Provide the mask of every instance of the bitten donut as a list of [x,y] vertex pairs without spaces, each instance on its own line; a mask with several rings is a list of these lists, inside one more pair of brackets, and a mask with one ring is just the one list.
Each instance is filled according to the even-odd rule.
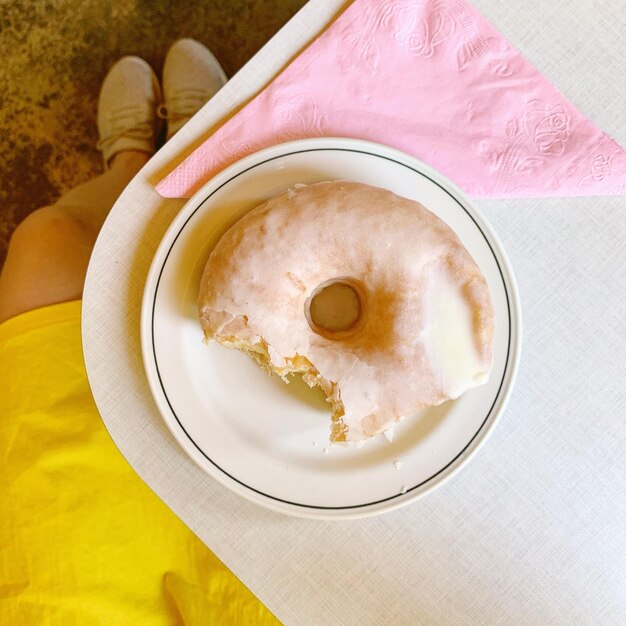
[[284,378],[298,372],[309,385],[321,387],[332,407],[331,442],[361,441],[389,429],[397,420],[421,408],[441,403],[487,381],[492,365],[494,313],[488,286],[478,267],[451,228],[422,205],[379,188],[351,182],[326,182],[288,189],[245,215],[223,235],[208,259],[199,290],[199,318],[207,341],[215,340],[225,346],[246,352],[268,371]]

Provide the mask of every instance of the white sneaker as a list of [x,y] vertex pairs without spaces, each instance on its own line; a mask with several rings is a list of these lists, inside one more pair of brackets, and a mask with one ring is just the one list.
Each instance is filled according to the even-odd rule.
[[172,45],[166,56],[163,69],[162,82],[165,102],[158,113],[168,121],[167,139],[171,138],[227,81],[227,77],[219,63],[212,53],[203,45],[193,39],[180,39]]
[[154,153],[161,122],[157,114],[157,109],[161,101],[160,89],[157,77],[147,62],[136,56],[125,56],[112,67],[103,81],[99,97],[97,123],[100,137],[98,147],[102,151],[106,169],[113,156],[122,151],[135,150],[150,154]]

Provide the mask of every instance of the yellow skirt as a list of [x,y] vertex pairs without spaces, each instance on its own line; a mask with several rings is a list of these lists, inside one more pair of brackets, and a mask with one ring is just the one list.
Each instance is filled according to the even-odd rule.
[[91,396],[82,359],[80,331],[80,301],[41,308],[0,323],[0,623],[14,626],[46,624],[80,625],[277,624],[275,618],[134,473],[113,444],[99,416]]

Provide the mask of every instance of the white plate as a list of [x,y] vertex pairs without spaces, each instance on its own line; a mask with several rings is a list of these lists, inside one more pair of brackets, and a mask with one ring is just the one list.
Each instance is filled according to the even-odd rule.
[[[142,308],[141,333],[143,356],[150,387],[164,419],[181,446],[206,472],[237,493],[272,510],[304,517],[343,519],[376,514],[405,505],[438,486],[469,460],[492,430],[510,392],[517,368],[520,344],[520,308],[514,278],[501,245],[483,217],[462,192],[435,170],[403,153],[378,144],[350,139],[324,138],[284,143],[248,156],[214,177],[190,199],[171,225],[157,251],[147,279]],[[404,197],[418,200],[452,226],[472,255],[488,281],[496,312],[494,369],[489,382],[456,400],[407,418],[397,426],[392,444],[380,435],[359,449],[328,445],[330,422],[328,406],[320,392],[311,391],[302,381],[286,385],[275,377],[268,377],[245,355],[214,344],[204,345],[197,317],[196,302],[200,278],[209,253],[223,232],[247,211],[296,183],[308,183],[341,179],[384,187]]]

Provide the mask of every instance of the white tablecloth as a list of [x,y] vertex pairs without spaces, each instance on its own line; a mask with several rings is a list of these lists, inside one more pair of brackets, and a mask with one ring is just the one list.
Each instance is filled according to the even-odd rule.
[[[519,378],[508,408],[491,438],[470,465],[437,491],[405,509],[373,519],[338,523],[297,520],[268,512],[230,493],[198,469],[183,453],[163,425],[148,390],[140,355],[139,310],[145,277],[158,242],[182,202],[160,198],[151,186],[234,108],[247,100],[329,21],[344,3],[340,0],[313,0],[235,76],[231,82],[144,168],[119,199],[103,229],[90,265],[84,297],[83,324],[85,358],[96,402],[114,441],[142,478],[281,620],[289,624],[616,624],[626,622],[626,198],[592,198],[479,202],[507,248],[518,280],[524,315],[524,344]],[[475,5],[591,119],[625,145],[626,141],[626,28],[624,0],[529,0],[525,3],[475,0]]]

